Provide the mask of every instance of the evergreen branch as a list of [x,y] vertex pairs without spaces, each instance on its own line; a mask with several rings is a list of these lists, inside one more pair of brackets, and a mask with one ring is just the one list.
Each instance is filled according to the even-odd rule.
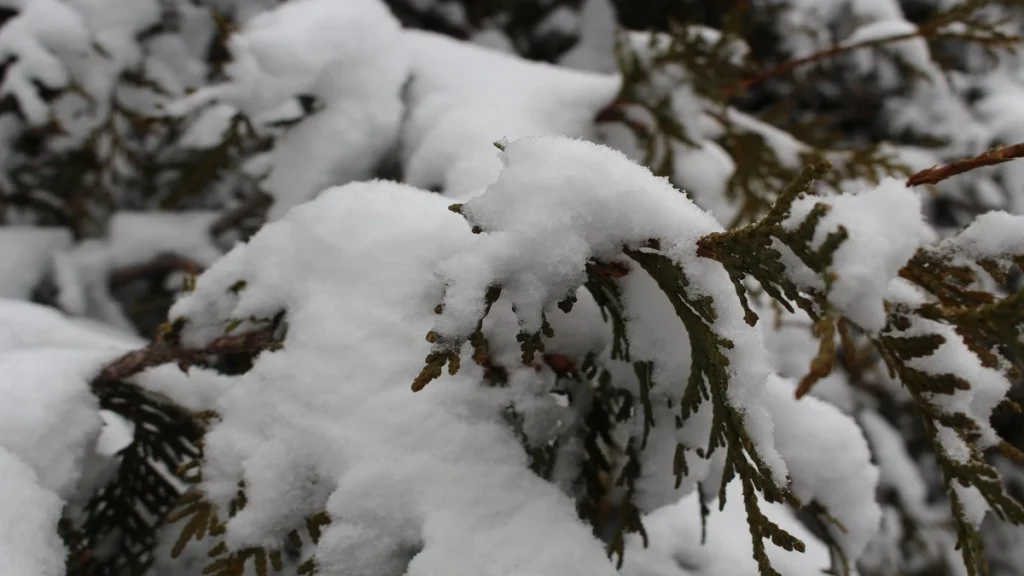
[[728,88],[724,91],[727,98],[741,93],[770,79],[790,73],[799,68],[833,58],[851,52],[867,48],[877,48],[887,44],[917,38],[923,36],[923,30],[919,29],[916,31],[879,38],[875,38],[847,44],[839,44],[803,57],[783,62],[770,69],[750,78],[743,80],[738,86]]
[[707,235],[698,241],[697,255],[718,261],[727,270],[745,309],[747,323],[753,326],[758,318],[747,302],[746,288],[741,281],[748,275],[758,280],[765,292],[792,313],[794,302],[814,319],[819,317],[811,299],[804,295],[804,290],[789,278],[781,254],[772,244],[776,239],[787,246],[809,267],[816,272],[824,273],[838,244],[826,242],[819,250],[813,250],[810,246],[817,222],[824,214],[824,209],[815,208],[795,230],[785,229],[781,224],[790,214],[793,202],[800,196],[811,193],[815,182],[830,169],[830,165],[824,161],[809,163],[783,190],[768,212],[761,220],[743,227]]
[[[157,531],[180,497],[178,482],[187,482],[181,465],[199,457],[199,448],[204,430],[201,420],[165,397],[124,381],[112,381],[93,387],[101,408],[112,411],[134,424],[133,440],[118,453],[120,460],[116,477],[89,500],[82,525],[71,530],[72,548],[77,552],[67,568],[69,576],[142,576],[152,563]],[[114,553],[100,551],[108,550],[115,541]]]
[[145,348],[126,353],[104,368],[95,380],[94,386],[101,387],[107,383],[122,380],[151,368],[168,363],[175,362],[185,366],[200,363],[206,356],[229,354],[254,354],[272,347],[278,340],[276,334],[277,324],[272,324],[247,333],[223,336],[214,340],[204,348],[185,348],[160,340]]
[[[768,70],[744,80],[738,86],[725,89],[726,98],[737,95],[772,78],[788,74],[800,68],[827,60],[852,52],[865,49],[880,48],[893,43],[920,38],[933,41],[950,40],[1010,46],[1019,41],[1019,38],[1003,34],[993,27],[970,22],[971,16],[991,0],[980,0],[952,6],[921,25],[914,31],[878,38],[872,38],[856,42],[838,44],[803,57],[783,62]],[[955,23],[975,24],[979,32],[972,32],[969,26],[967,31],[960,32],[951,31],[948,27]]]
[[[709,297],[694,298],[685,293],[689,282],[681,268],[666,257],[652,250],[626,250],[625,254],[634,260],[653,278],[670,301],[687,330],[690,339],[692,364],[691,373],[681,407],[681,422],[696,411],[703,400],[710,399],[714,408],[707,457],[718,447],[726,448],[726,474],[738,474],[743,484],[748,523],[754,543],[754,553],[761,575],[778,575],[771,566],[762,541],[767,539],[786,550],[803,550],[804,543],[770,521],[760,511],[754,489],[762,493],[768,502],[786,502],[799,505],[786,486],[776,486],[769,468],[755,448],[755,444],[746,428],[743,415],[728,399],[729,361],[724,351],[733,347],[733,343],[715,333],[711,326],[716,315],[713,302]],[[720,502],[724,506],[724,487],[729,479],[723,478]]]

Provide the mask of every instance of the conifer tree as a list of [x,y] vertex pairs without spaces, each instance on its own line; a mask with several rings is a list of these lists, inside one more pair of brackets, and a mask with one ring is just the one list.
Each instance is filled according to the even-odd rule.
[[1024,89],[1024,4],[1019,0],[628,0],[17,0],[2,12],[0,107],[0,513],[0,574],[16,576],[471,575],[594,576],[1018,574],[1024,531],[1024,440],[1019,432],[1024,330]]

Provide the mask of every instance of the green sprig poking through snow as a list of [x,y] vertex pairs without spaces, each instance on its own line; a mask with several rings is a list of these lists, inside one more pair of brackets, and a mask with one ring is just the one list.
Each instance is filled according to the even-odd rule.
[[[721,482],[720,498],[724,499],[724,485],[735,476],[742,484],[755,557],[763,574],[775,574],[762,541],[766,539],[787,550],[803,550],[804,544],[761,514],[757,501],[801,503],[790,491],[786,462],[775,446],[773,417],[760,403],[770,374],[758,332],[751,328],[750,310],[737,296],[738,281],[719,263],[700,256],[700,241],[710,236],[726,234],[718,224],[662,179],[610,149],[580,141],[557,138],[529,138],[505,144],[501,156],[505,169],[483,195],[451,208],[467,219],[480,239],[472,250],[454,256],[439,267],[446,286],[441,312],[428,338],[435,344],[416,386],[421,387],[425,377],[439,376],[446,359],[456,358],[463,344],[471,338],[495,302],[483,293],[497,285],[511,304],[522,334],[552,337],[546,316],[581,287],[587,288],[615,329],[613,358],[631,361],[636,370],[636,408],[641,427],[640,445],[645,447],[655,422],[653,397],[676,407],[675,427],[683,434],[707,401],[711,407],[707,436],[695,446],[705,459],[721,456],[722,478],[706,478],[710,483]],[[665,371],[673,362],[664,357],[644,358],[650,351],[634,350],[625,334],[652,328],[637,324],[632,288],[623,279],[644,274],[652,280],[689,336],[689,350],[676,352],[691,357],[685,374]],[[780,223],[789,211],[782,208],[772,219],[777,235],[786,234]],[[858,534],[847,556],[856,557],[867,538]],[[807,251],[834,252],[839,241],[831,240]],[[526,361],[537,338],[520,338]],[[793,186],[793,197],[812,183],[810,175]],[[810,246],[814,227],[799,232]],[[783,276],[792,294],[798,286]],[[871,520],[857,523],[872,531]],[[861,508],[870,517],[878,508]],[[820,209],[810,220],[821,221]],[[870,498],[872,489],[858,493]]]

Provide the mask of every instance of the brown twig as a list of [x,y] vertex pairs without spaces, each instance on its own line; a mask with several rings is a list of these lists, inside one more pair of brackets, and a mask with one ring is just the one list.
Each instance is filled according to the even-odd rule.
[[629,266],[624,263],[618,262],[603,262],[591,261],[587,263],[588,270],[592,271],[604,277],[614,279],[622,278],[629,274],[630,270]]
[[113,290],[137,279],[165,275],[171,272],[182,270],[197,274],[202,270],[202,266],[193,260],[171,253],[163,253],[146,263],[122,267],[112,271],[108,279],[109,285]]
[[725,94],[727,98],[752,87],[774,77],[789,73],[798,68],[850,52],[866,48],[877,48],[887,44],[918,38],[923,38],[931,40],[991,40],[984,38],[975,38],[961,33],[943,32],[943,27],[951,23],[948,19],[939,19],[932,22],[923,24],[914,31],[880,38],[874,38],[847,44],[838,44],[826,49],[804,57],[784,62],[768,70],[741,82],[739,86],[725,89]]
[[194,364],[207,355],[253,353],[269,348],[275,341],[274,334],[275,326],[268,326],[257,330],[241,334],[225,336],[216,339],[204,348],[184,348],[161,340],[143,349],[128,352],[104,368],[96,378],[94,382],[98,383],[119,381],[154,367],[173,362],[185,365]]
[[918,172],[909,178],[906,185],[910,187],[926,184],[936,184],[953,176],[982,167],[996,165],[1024,157],[1024,142],[1014,145],[1001,147],[990,150],[978,156],[957,161],[944,166],[937,166]]
[[920,29],[912,32],[881,38],[876,38],[848,44],[838,44],[826,49],[801,58],[787,61],[757,75],[742,81],[738,87],[728,88],[724,91],[727,98],[774,77],[789,73],[798,68],[838,56],[842,54],[865,48],[876,47],[892,42],[907,40],[923,36],[925,32]]

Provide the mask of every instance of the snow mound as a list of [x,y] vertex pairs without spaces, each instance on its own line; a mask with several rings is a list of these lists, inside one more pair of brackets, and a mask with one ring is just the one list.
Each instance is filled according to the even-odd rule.
[[56,529],[63,505],[61,499],[52,491],[40,486],[35,472],[15,455],[0,445],[0,506],[0,572],[6,576],[60,576],[64,574],[65,549]]
[[[224,419],[206,437],[203,490],[222,507],[234,496],[240,479],[246,482],[248,505],[226,525],[230,546],[274,545],[304,516],[326,509],[334,520],[317,547],[317,563],[325,573],[437,575],[521,574],[560,576],[614,575],[603,548],[577,516],[570,498],[528,470],[522,448],[499,414],[507,402],[506,391],[480,386],[481,372],[467,357],[462,371],[415,395],[408,390],[431,346],[423,340],[445,285],[433,272],[440,261],[477,244],[477,239],[439,196],[392,183],[371,182],[331,189],[262,230],[246,245],[240,245],[198,279],[196,290],[174,306],[171,317],[187,319],[184,341],[199,345],[214,337],[230,318],[264,318],[285,310],[288,331],[281,350],[264,353],[215,406]],[[230,290],[242,279],[246,286],[236,294]]]
[[403,129],[401,157],[406,183],[426,189],[439,188],[448,196],[463,198],[477,194],[493,181],[502,167],[492,143],[529,136],[557,134],[574,137],[589,137],[594,129],[593,120],[599,110],[614,99],[620,87],[618,74],[594,74],[521,59],[512,55],[465,43],[435,33],[407,30],[404,34],[404,44],[411,58],[411,77],[407,97],[407,121]]

